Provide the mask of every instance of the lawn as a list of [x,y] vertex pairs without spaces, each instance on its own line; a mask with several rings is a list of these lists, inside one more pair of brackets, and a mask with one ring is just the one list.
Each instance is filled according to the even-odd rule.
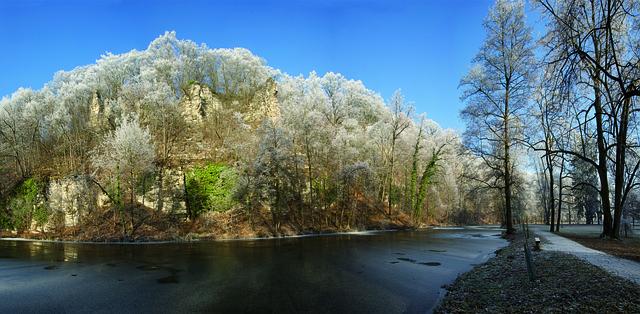
[[640,262],[640,225],[636,225],[633,236],[632,234],[629,238],[624,238],[620,240],[611,240],[601,239],[599,236],[601,232],[601,225],[563,225],[560,229],[560,235],[575,241],[587,247],[601,251],[623,258]]

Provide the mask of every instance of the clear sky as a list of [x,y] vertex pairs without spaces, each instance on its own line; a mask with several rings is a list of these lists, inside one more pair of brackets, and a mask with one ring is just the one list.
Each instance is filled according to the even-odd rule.
[[244,47],[267,60],[269,65],[290,74],[306,74],[314,70],[320,74],[330,71],[342,73],[349,78],[362,80],[366,86],[388,99],[396,88],[401,88],[407,99],[415,103],[418,112],[423,112],[443,126],[463,129],[458,113],[462,106],[457,88],[460,79],[467,71],[484,38],[481,23],[492,4],[492,0],[428,0],[406,1],[325,0],[255,1],[245,0],[201,1],[189,0],[185,1],[65,0],[0,0],[0,95],[7,95],[19,87],[41,88],[58,70],[70,70],[75,67],[92,63],[106,52],[120,53],[135,49],[145,49],[149,42],[168,30],[175,30],[179,39],[188,39],[213,47]]

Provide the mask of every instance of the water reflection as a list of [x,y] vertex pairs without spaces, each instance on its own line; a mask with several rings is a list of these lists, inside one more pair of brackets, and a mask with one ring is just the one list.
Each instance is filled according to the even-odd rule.
[[67,262],[73,262],[77,261],[78,257],[78,251],[77,246],[64,246],[64,261]]

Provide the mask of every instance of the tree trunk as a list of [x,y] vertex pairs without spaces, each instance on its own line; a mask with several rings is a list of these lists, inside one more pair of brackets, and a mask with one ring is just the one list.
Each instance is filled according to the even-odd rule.
[[[602,211],[604,216],[603,222],[603,230],[601,237],[612,237],[612,222],[610,196],[610,191],[608,179],[607,158],[607,152],[605,140],[605,132],[603,128],[603,119],[605,116],[602,105],[601,78],[600,70],[596,67],[593,71],[591,79],[594,92],[594,111],[596,122],[596,139],[598,151],[598,159],[597,168],[600,184],[600,195],[602,207]],[[596,65],[601,63],[600,47],[601,43],[595,31],[591,33],[591,39],[593,43],[595,60]],[[595,17],[592,13],[591,20],[592,25],[596,25]]]
[[553,165],[553,161],[550,152],[551,149],[549,141],[550,141],[549,137],[547,134],[545,141],[546,154],[545,157],[549,174],[549,179],[548,183],[549,191],[548,189],[549,195],[549,207],[550,211],[549,218],[550,228],[550,232],[555,232],[555,224],[554,220],[555,216],[555,193],[554,182],[555,184],[553,170],[554,169]]
[[511,172],[510,149],[509,118],[510,113],[509,102],[510,87],[508,82],[505,89],[504,124],[503,136],[504,154],[504,161],[503,168],[504,166],[505,202],[505,219],[507,234],[512,234],[516,231],[513,227],[512,210]]
[[616,149],[614,197],[614,219],[610,237],[615,238],[619,238],[620,232],[620,226],[624,202],[624,198],[626,155],[627,144],[626,146],[629,119],[630,105],[630,98],[628,97],[622,101],[622,107],[621,117],[619,125],[619,131],[616,137]]
[[[601,235],[603,237],[613,237],[611,207],[608,177],[607,160],[607,154],[605,142],[605,138],[603,126],[603,110],[601,102],[601,93],[599,85],[599,79],[594,78],[594,94],[595,96],[594,107],[596,122],[596,128],[597,134],[596,138],[598,150],[598,172],[600,184],[600,194],[603,216],[603,231]],[[597,73],[595,77],[600,77]]]
[[191,208],[189,200],[189,197],[187,185],[186,174],[187,173],[183,172],[183,177],[182,175],[183,183],[185,207],[187,213],[187,217],[190,219],[193,219],[192,215]]
[[164,206],[164,197],[163,193],[164,188],[163,175],[164,169],[163,167],[159,167],[158,171],[158,175],[156,185],[157,191],[156,210],[157,212],[161,212],[163,210]]
[[394,164],[395,160],[394,158],[395,152],[395,133],[392,141],[392,145],[390,161],[389,173],[388,180],[388,189],[387,193],[388,203],[388,214],[391,218],[392,212],[392,199],[391,195],[392,193]]
[[314,195],[313,179],[312,162],[312,158],[310,150],[309,141],[307,137],[305,141],[306,151],[308,176],[309,192],[309,204],[312,223],[313,225],[314,223],[315,202]]
[[561,163],[559,177],[559,190],[557,218],[557,222],[555,227],[555,231],[558,232],[560,231],[561,217],[563,198],[563,183],[564,167],[565,167],[564,163],[564,159],[561,159]]

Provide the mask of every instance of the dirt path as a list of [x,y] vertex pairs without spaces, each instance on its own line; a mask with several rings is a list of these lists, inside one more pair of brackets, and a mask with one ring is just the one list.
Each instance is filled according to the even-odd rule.
[[542,250],[556,251],[568,253],[599,267],[613,274],[630,280],[640,285],[640,263],[616,257],[584,246],[576,242],[561,236],[552,233],[546,230],[549,227],[541,225],[533,226],[529,227],[538,235],[547,240],[547,243],[543,243]]

